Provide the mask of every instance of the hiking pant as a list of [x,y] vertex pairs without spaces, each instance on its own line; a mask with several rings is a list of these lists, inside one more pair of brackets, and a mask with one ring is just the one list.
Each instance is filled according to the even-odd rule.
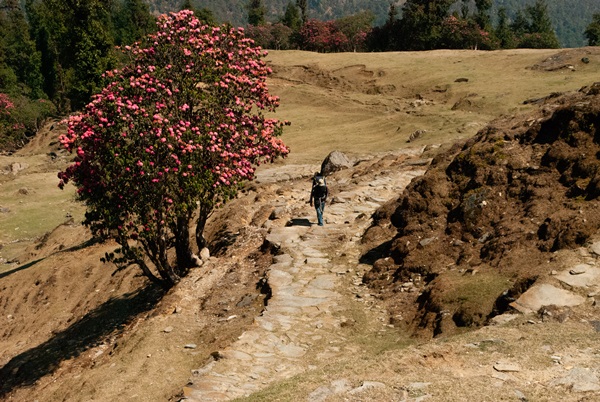
[[323,226],[323,214],[325,206],[325,201],[317,200],[315,200],[315,207],[317,215],[318,224],[319,226]]

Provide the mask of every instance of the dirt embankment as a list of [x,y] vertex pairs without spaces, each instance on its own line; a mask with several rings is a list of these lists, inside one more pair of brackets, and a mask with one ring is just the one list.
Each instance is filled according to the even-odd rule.
[[[390,202],[375,215],[376,221],[365,238],[371,247],[378,245],[379,257],[364,279],[387,303],[393,321],[404,323],[417,333],[428,335],[449,334],[462,327],[476,327],[509,308],[508,303],[523,292],[552,266],[555,251],[582,246],[600,227],[600,102],[600,83],[574,93],[549,100],[536,112],[526,116],[499,119],[469,140],[436,157],[427,173],[412,183],[398,199]],[[383,239],[378,235],[390,222],[398,229],[394,238],[381,244]],[[405,292],[407,282],[415,283],[421,292]]]

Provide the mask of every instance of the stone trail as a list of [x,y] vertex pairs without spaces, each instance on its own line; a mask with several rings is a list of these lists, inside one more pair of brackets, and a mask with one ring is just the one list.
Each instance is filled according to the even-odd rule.
[[[344,319],[341,310],[342,300],[349,293],[342,290],[340,273],[358,265],[360,238],[371,222],[369,216],[386,201],[399,195],[411,179],[424,173],[423,168],[407,167],[362,183],[356,178],[337,184],[341,190],[334,195],[335,201],[327,205],[325,211],[325,227],[316,226],[314,209],[307,206],[289,205],[305,212],[303,216],[294,217],[295,221],[305,223],[283,227],[271,226],[266,240],[279,247],[281,254],[276,257],[267,274],[272,295],[261,316],[257,317],[252,328],[244,333],[232,345],[217,353],[214,360],[194,372],[189,384],[184,389],[184,401],[224,401],[252,394],[276,382],[317,367],[319,362],[328,361],[350,351],[346,350],[339,328]],[[298,204],[306,199],[306,187],[289,196],[290,201]],[[341,268],[341,263],[350,265]]]

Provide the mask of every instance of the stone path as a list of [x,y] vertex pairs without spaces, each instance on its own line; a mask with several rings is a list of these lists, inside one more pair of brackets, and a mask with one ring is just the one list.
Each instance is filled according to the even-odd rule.
[[[297,205],[306,200],[305,187],[287,197],[297,204],[288,207],[304,211],[304,215],[294,217],[298,225],[271,228],[266,240],[280,247],[281,253],[268,271],[268,282],[273,293],[262,315],[256,318],[253,328],[244,333],[229,347],[219,352],[211,362],[195,371],[190,383],[184,389],[184,399],[190,401],[223,401],[249,395],[273,383],[317,367],[318,362],[331,360],[348,351],[339,330],[344,321],[340,305],[348,293],[342,290],[342,274],[358,264],[360,238],[371,222],[369,217],[384,202],[399,195],[404,187],[416,176],[423,174],[424,168],[409,167],[391,171],[367,182],[354,178],[336,184],[341,189],[325,210],[325,227],[316,226],[314,210],[307,205]],[[309,166],[295,171],[311,171]]]

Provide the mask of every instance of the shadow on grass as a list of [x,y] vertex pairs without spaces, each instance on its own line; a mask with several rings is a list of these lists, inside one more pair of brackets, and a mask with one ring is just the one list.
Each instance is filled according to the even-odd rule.
[[[87,314],[80,320],[45,342],[14,357],[4,366],[0,370],[0,399],[16,388],[33,385],[38,380],[45,376],[54,372],[62,362],[80,355],[90,349],[103,343],[106,337],[119,332],[139,314],[151,310],[165,293],[160,287],[149,286],[140,290],[110,300]],[[40,315],[39,319],[45,319]]]

